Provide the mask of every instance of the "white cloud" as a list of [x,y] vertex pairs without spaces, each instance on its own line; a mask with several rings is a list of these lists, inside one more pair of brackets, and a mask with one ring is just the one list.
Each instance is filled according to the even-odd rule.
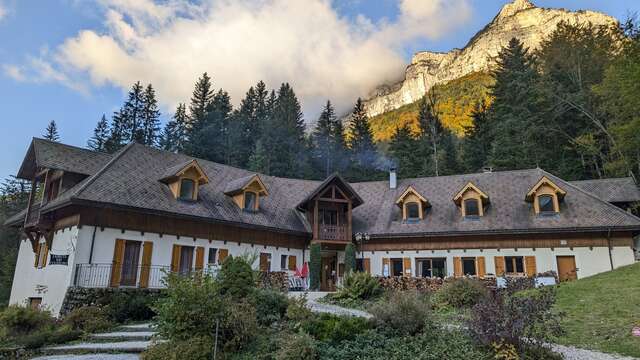
[[[323,102],[330,98],[342,112],[351,107],[356,97],[365,95],[378,84],[398,77],[405,65],[400,50],[415,38],[436,39],[467,20],[471,12],[469,0],[399,0],[400,13],[396,20],[374,22],[363,16],[358,16],[352,21],[339,15],[328,0],[205,0],[198,5],[176,0],[157,2],[150,0],[129,1],[121,0],[100,0],[103,6],[106,31],[84,30],[60,44],[52,53],[26,62],[31,76],[40,77],[39,81],[56,81],[82,91],[81,80],[88,81],[94,86],[113,84],[127,90],[136,80],[153,83],[162,103],[169,109],[179,102],[188,100],[195,80],[205,70],[213,77],[215,85],[229,91],[235,103],[239,102],[248,88],[262,78],[270,87],[277,87],[282,82],[290,82],[303,104],[303,108],[312,120]],[[26,77],[25,71],[17,71],[12,78]]]
[[0,21],[2,21],[4,17],[5,18],[7,14],[7,10],[6,9],[2,3],[0,3]]

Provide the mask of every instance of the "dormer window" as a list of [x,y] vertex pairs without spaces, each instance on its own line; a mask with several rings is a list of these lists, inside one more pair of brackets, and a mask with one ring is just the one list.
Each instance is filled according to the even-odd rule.
[[195,200],[195,182],[191,179],[181,179],[180,186],[180,192],[179,199],[182,200]]
[[489,196],[472,183],[469,182],[457,193],[453,200],[456,205],[460,207],[462,217],[466,219],[477,219],[485,215],[484,214],[486,205],[489,204]]
[[417,192],[413,187],[409,186],[396,201],[396,203],[402,210],[402,218],[405,223],[415,223],[425,218],[424,217],[425,208],[429,206],[427,199]]
[[190,161],[177,165],[168,169],[160,180],[162,182],[168,185],[169,189],[175,198],[179,200],[192,201],[196,201],[198,198],[199,190],[200,186],[206,184],[209,180],[203,170],[195,160]]
[[228,184],[225,189],[225,194],[231,197],[238,207],[244,211],[251,212],[259,211],[260,207],[261,198],[269,195],[264,184],[258,175],[255,174],[234,180]]
[[545,176],[543,176],[529,191],[526,195],[525,201],[533,203],[534,212],[538,215],[543,216],[554,215],[560,213],[560,202],[564,199],[566,192],[555,184],[555,183]]

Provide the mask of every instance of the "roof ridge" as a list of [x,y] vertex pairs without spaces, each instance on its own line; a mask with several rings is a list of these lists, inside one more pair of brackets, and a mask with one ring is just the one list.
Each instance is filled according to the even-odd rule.
[[[415,177],[405,178],[398,178],[398,184],[402,181],[407,181],[423,179],[440,178],[446,178],[467,176],[478,175],[483,175],[502,174],[522,172],[529,172],[543,169],[537,168],[531,168],[527,169],[520,169],[508,170],[485,172],[478,172],[457,174],[434,176]],[[356,184],[379,183],[385,183],[389,180],[372,180],[370,181],[348,182],[351,184]]]
[[567,182],[576,183],[593,182],[617,180],[625,180],[629,179],[633,180],[633,178],[629,176],[625,176],[627,177],[615,177],[609,178],[591,179],[577,180],[569,181]]
[[113,157],[99,170],[95,174],[91,175],[83,185],[77,189],[75,193],[70,196],[70,199],[77,197],[92,183],[110,167],[114,163],[124,154],[136,144],[136,142],[131,142],[125,146],[113,155]]
[[[615,211],[619,212],[632,219],[640,222],[640,218],[616,206],[585,190],[584,190],[568,181],[566,181],[542,169],[540,169],[543,173],[552,177],[561,182],[566,184],[575,190],[584,194],[589,197],[594,199],[605,205],[606,207],[611,208]],[[622,221],[618,221],[619,224]],[[613,227],[612,225],[608,227]]]
[[31,138],[34,140],[41,141],[61,146],[74,149],[92,153],[104,155],[111,155],[113,154],[103,151],[99,151],[85,148],[78,146],[72,145],[65,143],[55,141],[43,138],[35,137]]

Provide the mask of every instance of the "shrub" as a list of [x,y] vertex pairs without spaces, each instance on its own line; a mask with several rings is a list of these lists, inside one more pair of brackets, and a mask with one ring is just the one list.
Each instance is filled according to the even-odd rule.
[[345,253],[344,268],[345,274],[356,271],[356,251],[354,243],[350,243],[346,245],[345,249]]
[[251,294],[256,287],[256,279],[250,263],[245,258],[229,256],[224,261],[218,274],[218,279],[220,283],[220,292],[221,294],[230,296],[236,299],[245,299]]
[[256,313],[256,308],[251,304],[247,302],[238,302],[228,306],[227,311],[222,326],[223,331],[221,339],[224,344],[224,350],[227,352],[235,352],[243,348],[255,337],[258,332],[258,327]]
[[318,358],[316,343],[312,337],[305,333],[299,333],[286,336],[281,339],[280,348],[276,355],[276,360],[314,360]]
[[270,325],[275,322],[280,321],[285,315],[287,311],[288,303],[287,297],[282,293],[278,291],[266,289],[258,289],[254,294],[253,301],[256,307],[257,321],[262,325]]
[[327,313],[324,313],[310,317],[302,324],[302,328],[308,333],[316,339],[321,341],[338,342],[349,339],[353,339],[356,335],[370,328],[370,324],[368,320],[359,317],[339,316]]
[[487,296],[488,292],[487,288],[479,281],[472,279],[462,278],[448,282],[438,291],[437,295],[439,302],[443,302],[457,308],[471,307]]
[[373,277],[368,273],[362,272],[351,272],[346,274],[341,285],[336,294],[332,295],[334,299],[343,300],[365,300],[370,299],[381,294],[382,290],[377,279]]
[[554,336],[562,335],[560,324],[561,314],[555,313],[552,309],[555,302],[555,289],[548,287],[535,292],[527,292],[509,296],[507,292],[497,293],[485,298],[472,308],[471,317],[467,321],[467,325],[473,335],[481,344],[488,346],[495,344],[509,344],[514,346],[520,355],[524,354],[526,349],[533,347],[533,349],[551,341]]
[[313,316],[312,312],[307,305],[306,293],[305,295],[295,298],[290,298],[286,312],[286,318],[296,327]]
[[429,322],[431,311],[429,300],[424,294],[420,294],[416,292],[395,292],[390,295],[388,300],[378,303],[372,307],[371,312],[374,316],[374,322],[376,326],[400,334],[412,335],[422,331]]
[[114,326],[113,324],[109,319],[104,309],[96,306],[83,306],[85,307],[76,308],[64,317],[64,324],[68,325],[73,330],[80,330],[86,333],[91,333],[106,330]]
[[182,276],[175,274],[169,274],[166,279],[166,297],[159,299],[153,308],[157,314],[155,318],[159,334],[169,340],[187,340],[193,337],[211,337],[215,329],[217,319],[222,320],[227,306],[225,298],[219,296],[219,284],[209,276]]
[[29,307],[14,305],[10,305],[0,313],[0,337],[18,337],[29,334],[33,332],[52,327],[56,321],[47,310],[33,309]]
[[309,271],[310,289],[315,290],[319,289],[320,285],[321,263],[321,248],[320,244],[315,243],[310,246],[310,266]]
[[36,331],[28,335],[16,338],[16,342],[28,349],[36,349],[46,345],[64,343],[75,340],[81,337],[83,333],[81,330],[74,330],[67,326],[56,328],[48,328]]
[[103,299],[102,303],[106,302],[105,310],[111,320],[120,323],[124,323],[130,321],[144,321],[152,319],[155,315],[153,309],[153,305],[156,300],[154,297],[138,292],[118,292],[109,297],[106,301]]
[[157,343],[150,347],[141,354],[141,360],[207,360],[212,359],[214,343],[210,337],[193,337],[185,340],[177,340],[159,343]]

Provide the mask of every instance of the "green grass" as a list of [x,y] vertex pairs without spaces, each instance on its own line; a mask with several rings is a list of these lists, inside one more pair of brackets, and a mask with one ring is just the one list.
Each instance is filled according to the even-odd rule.
[[640,326],[640,262],[636,264],[619,268],[613,271],[568,283],[564,283],[558,286],[556,308],[566,314],[562,324],[567,333],[557,340],[558,343],[607,352],[617,353],[629,356],[640,357],[640,337],[632,337],[631,332],[633,326]]

